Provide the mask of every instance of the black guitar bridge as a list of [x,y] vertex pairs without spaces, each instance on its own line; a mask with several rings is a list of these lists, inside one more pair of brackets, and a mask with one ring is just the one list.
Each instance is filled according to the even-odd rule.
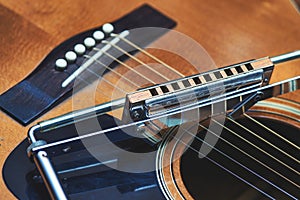
[[[173,20],[160,13],[148,5],[143,5],[132,12],[113,22],[81,33],[65,41],[51,51],[48,55],[28,77],[4,93],[0,97],[0,108],[5,112],[22,124],[26,125],[70,96],[71,96],[74,89],[74,79],[69,79],[87,60],[82,54],[89,54],[95,45],[100,44],[102,40],[108,38],[111,32],[118,34],[131,29],[146,27],[156,27],[165,28],[166,31],[162,31],[144,39],[138,42],[144,47],[165,33],[168,29],[173,28],[176,24]],[[90,73],[88,83],[84,79],[80,84],[76,85],[76,90],[80,89],[99,77],[94,74]],[[103,55],[99,60],[107,63],[111,63],[111,58]],[[99,67],[96,72],[105,73],[109,71],[103,67]],[[109,68],[117,67],[117,63],[112,63]]]

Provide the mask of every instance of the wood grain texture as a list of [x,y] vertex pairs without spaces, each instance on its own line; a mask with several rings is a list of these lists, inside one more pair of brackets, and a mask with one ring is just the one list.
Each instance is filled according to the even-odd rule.
[[[0,0],[0,75],[0,93],[2,93],[21,80],[32,71],[47,53],[61,42],[77,33],[116,19],[129,12],[140,5],[146,2],[177,21],[178,25],[175,29],[188,35],[199,43],[207,50],[218,66],[230,65],[237,62],[270,55],[275,55],[300,48],[300,16],[289,1],[275,0],[261,0],[245,1],[239,0],[225,1],[213,0],[209,1],[195,0],[182,1],[178,0],[168,0],[164,1],[154,0],[145,1],[141,0],[123,1],[113,0],[109,1],[73,0],[32,1],[28,0],[20,1],[11,0],[11,1]],[[26,135],[28,128],[36,122],[24,128],[1,111],[0,116],[0,165],[1,167],[9,153]],[[294,61],[276,67],[272,82],[296,75],[300,75],[300,61]],[[68,112],[72,110],[72,100],[67,100],[38,120],[44,120]],[[15,199],[6,188],[1,177],[0,184],[0,199]],[[180,60],[172,60],[172,55],[166,55],[165,60],[179,67]],[[106,96],[102,97],[99,102],[107,100]],[[77,93],[78,96],[88,91]],[[107,93],[112,89],[107,87]]]

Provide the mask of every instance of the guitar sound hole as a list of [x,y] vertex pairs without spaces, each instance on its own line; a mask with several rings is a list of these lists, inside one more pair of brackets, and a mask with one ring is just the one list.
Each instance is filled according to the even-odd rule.
[[[253,188],[256,187],[268,194],[277,199],[287,199],[287,195],[275,188],[265,181],[259,178],[231,160],[222,155],[213,149],[207,156],[216,162],[220,165],[249,183],[253,185],[253,187],[250,186],[225,170],[210,161],[206,158],[199,158],[199,154],[194,150],[198,151],[203,143],[195,139],[192,144],[193,150],[190,148],[184,153],[181,159],[181,173],[183,182],[191,195],[196,199],[269,199],[267,196]],[[227,144],[219,139],[215,147],[255,173],[275,184],[282,189],[292,195],[299,194],[298,188],[247,156],[238,150]],[[221,137],[238,147],[245,152],[256,158],[289,179],[299,183],[294,173],[289,170],[281,164],[275,161],[269,156],[243,141],[227,131],[223,129]],[[245,139],[255,144],[265,151],[271,154],[275,157],[299,171],[299,165],[296,165],[294,161],[288,158],[267,144],[235,124],[228,121],[224,125],[237,133]],[[300,159],[296,149],[249,119],[243,118],[236,121],[252,130],[260,136],[264,138],[297,159]],[[300,144],[299,129],[283,122],[270,119],[259,119],[259,121],[271,128],[281,135],[299,146]],[[206,132],[202,130],[198,134],[199,138],[204,139]]]

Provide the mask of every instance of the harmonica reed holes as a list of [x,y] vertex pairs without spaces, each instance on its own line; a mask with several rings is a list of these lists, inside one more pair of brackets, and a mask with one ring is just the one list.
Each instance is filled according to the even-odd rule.
[[169,91],[169,89],[165,86],[160,86],[160,87],[163,92],[164,93],[168,93]]

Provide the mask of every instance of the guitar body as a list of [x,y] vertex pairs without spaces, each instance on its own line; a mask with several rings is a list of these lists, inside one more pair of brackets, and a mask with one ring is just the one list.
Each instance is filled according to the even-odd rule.
[[[242,61],[269,55],[278,54],[298,49],[300,45],[300,16],[289,1],[260,1],[242,2],[237,0],[229,2],[192,0],[184,3],[178,0],[174,1],[146,1],[152,6],[172,19],[177,22],[176,30],[185,34],[192,38],[203,46],[213,59],[217,66],[223,66]],[[2,47],[0,49],[1,76],[0,81],[0,90],[2,94],[32,72],[49,52],[63,41],[81,32],[115,20],[128,13],[144,3],[138,0],[129,2],[111,1],[104,2],[76,1],[27,2],[7,1],[1,0],[0,9],[0,35]],[[35,183],[30,181],[35,172],[34,164],[27,158],[26,151],[28,143],[26,139],[28,129],[38,121],[45,120],[74,110],[72,99],[67,99],[55,108],[34,122],[25,127],[15,121],[3,112],[0,113],[0,164],[3,168],[3,174],[0,180],[0,199],[43,199],[50,198],[44,193],[45,188],[38,179]],[[175,162],[170,174],[164,171],[165,179],[159,176],[155,172],[128,176],[121,173],[115,172],[113,180],[117,177],[124,177],[123,181],[127,182],[129,177],[133,176],[134,182],[130,187],[116,187],[117,183],[112,183],[113,187],[104,186],[101,194],[102,198],[147,199],[158,199],[168,197],[168,191],[178,199],[183,195],[187,198],[199,198],[198,193],[194,191],[195,186],[190,186],[185,179],[190,176],[189,162],[193,162],[193,156],[189,157],[187,151],[182,158]],[[285,126],[291,127],[292,132],[299,129],[299,117],[298,122],[292,119],[298,116],[276,107],[272,106],[260,105],[253,108],[249,115],[261,119],[271,119],[264,122],[272,124],[274,119],[278,121],[280,127]],[[276,82],[300,74],[300,60],[276,66],[270,82]],[[178,71],[186,75],[190,75],[199,72],[192,68],[184,67],[186,60],[175,58],[173,54],[159,51],[161,59]],[[141,151],[140,145],[145,145],[150,152],[153,147],[143,140],[138,143],[134,140],[120,136],[133,151]],[[237,195],[252,189],[248,185],[244,185],[227,194],[228,198],[235,199]],[[203,188],[207,193],[203,194],[204,198],[218,189],[211,188],[207,182],[202,182]],[[299,91],[291,94],[284,97],[295,102],[299,102]],[[96,95],[95,104],[106,102],[108,98],[102,95]],[[92,181],[81,190],[83,195],[92,195],[83,192],[93,187],[96,182]],[[107,85],[100,90],[105,94],[111,95],[112,88]],[[158,185],[134,193],[134,189],[153,184]],[[160,150],[162,158],[168,160],[172,154]],[[119,76],[109,75],[108,80],[115,83],[119,80]],[[69,185],[69,193],[77,193],[78,187]],[[88,88],[76,93],[77,97],[89,92]],[[218,188],[226,192],[228,188],[219,182]],[[85,107],[85,102],[77,100],[78,107]],[[294,109],[299,110],[299,103],[291,103]],[[159,187],[160,182],[166,182],[169,186]],[[204,174],[199,173],[191,182],[192,185],[196,179]],[[175,145],[178,151],[184,151],[184,148]],[[211,69],[203,65],[202,72]],[[112,120],[111,116],[106,116],[104,120]],[[106,179],[110,179],[113,173],[109,173]],[[80,196],[80,191],[77,198],[82,199],[87,197]],[[277,106],[286,104],[286,102],[280,102]],[[119,73],[127,72],[120,68]],[[221,198],[227,195],[220,192]],[[249,199],[253,198],[253,194],[249,194]],[[16,184],[15,179],[21,180]],[[129,65],[134,63],[128,60]],[[153,165],[157,164],[154,160]]]

